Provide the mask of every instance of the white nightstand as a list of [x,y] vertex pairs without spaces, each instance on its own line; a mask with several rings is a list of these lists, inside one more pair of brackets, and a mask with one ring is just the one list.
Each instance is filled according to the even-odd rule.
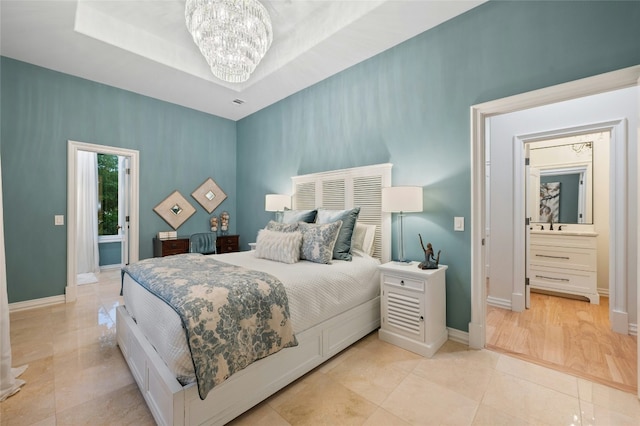
[[379,266],[381,273],[381,327],[379,331],[380,339],[427,357],[432,357],[448,338],[448,332],[446,326],[446,300],[445,277],[446,265],[440,265],[438,269],[424,270],[419,269],[416,262],[406,265],[391,262]]

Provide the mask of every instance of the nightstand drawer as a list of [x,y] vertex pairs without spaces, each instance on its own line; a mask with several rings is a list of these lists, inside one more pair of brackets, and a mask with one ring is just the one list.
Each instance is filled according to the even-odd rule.
[[424,290],[424,281],[405,277],[396,276],[385,274],[384,277],[384,284],[418,291],[423,292]]
[[217,251],[218,254],[237,252],[239,251],[239,235],[226,235],[222,236],[218,236],[216,241]]
[[161,239],[154,238],[154,257],[159,257],[179,254],[188,253],[189,251],[189,238],[182,238],[159,240]]

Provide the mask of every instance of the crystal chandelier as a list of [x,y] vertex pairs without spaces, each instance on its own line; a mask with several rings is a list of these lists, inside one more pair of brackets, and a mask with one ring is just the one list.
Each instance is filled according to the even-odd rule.
[[272,29],[270,17],[265,7],[256,0],[186,0],[185,11],[186,25],[194,40],[210,67],[214,76],[222,80],[233,83],[240,83],[247,80],[269,48],[272,42]]

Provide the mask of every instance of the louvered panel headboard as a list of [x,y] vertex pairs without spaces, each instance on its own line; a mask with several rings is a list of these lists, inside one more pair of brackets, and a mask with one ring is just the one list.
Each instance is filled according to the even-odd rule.
[[357,206],[361,208],[358,218],[358,222],[376,225],[373,256],[387,263],[391,258],[391,215],[381,211],[381,188],[391,186],[391,172],[392,164],[383,164],[316,173],[292,177],[293,189],[293,208],[298,210],[319,208],[332,209],[349,209]]

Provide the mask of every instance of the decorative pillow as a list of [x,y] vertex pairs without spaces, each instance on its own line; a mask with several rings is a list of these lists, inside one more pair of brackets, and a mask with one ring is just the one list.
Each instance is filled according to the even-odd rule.
[[357,222],[353,232],[352,241],[352,250],[359,250],[371,256],[373,251],[373,246],[375,235],[376,225],[369,224],[365,224]]
[[299,222],[314,223],[316,218],[317,210],[291,210],[285,209],[283,213],[282,220],[283,223],[295,223]]
[[351,251],[351,243],[353,231],[360,211],[360,207],[356,207],[348,210],[332,210],[318,209],[316,223],[322,224],[335,222],[341,219],[342,225],[333,252],[333,258],[348,261],[352,260]]
[[333,250],[342,224],[342,220],[328,224],[310,224],[303,222],[299,222],[299,229],[302,234],[302,245],[300,258],[318,263],[330,264],[333,257]]
[[283,232],[294,232],[298,230],[298,223],[284,223],[273,221],[269,221],[265,229],[272,231]]
[[255,257],[267,259],[290,264],[298,262],[300,258],[302,239],[302,233],[298,232],[280,232],[263,229],[258,232],[255,251]]

